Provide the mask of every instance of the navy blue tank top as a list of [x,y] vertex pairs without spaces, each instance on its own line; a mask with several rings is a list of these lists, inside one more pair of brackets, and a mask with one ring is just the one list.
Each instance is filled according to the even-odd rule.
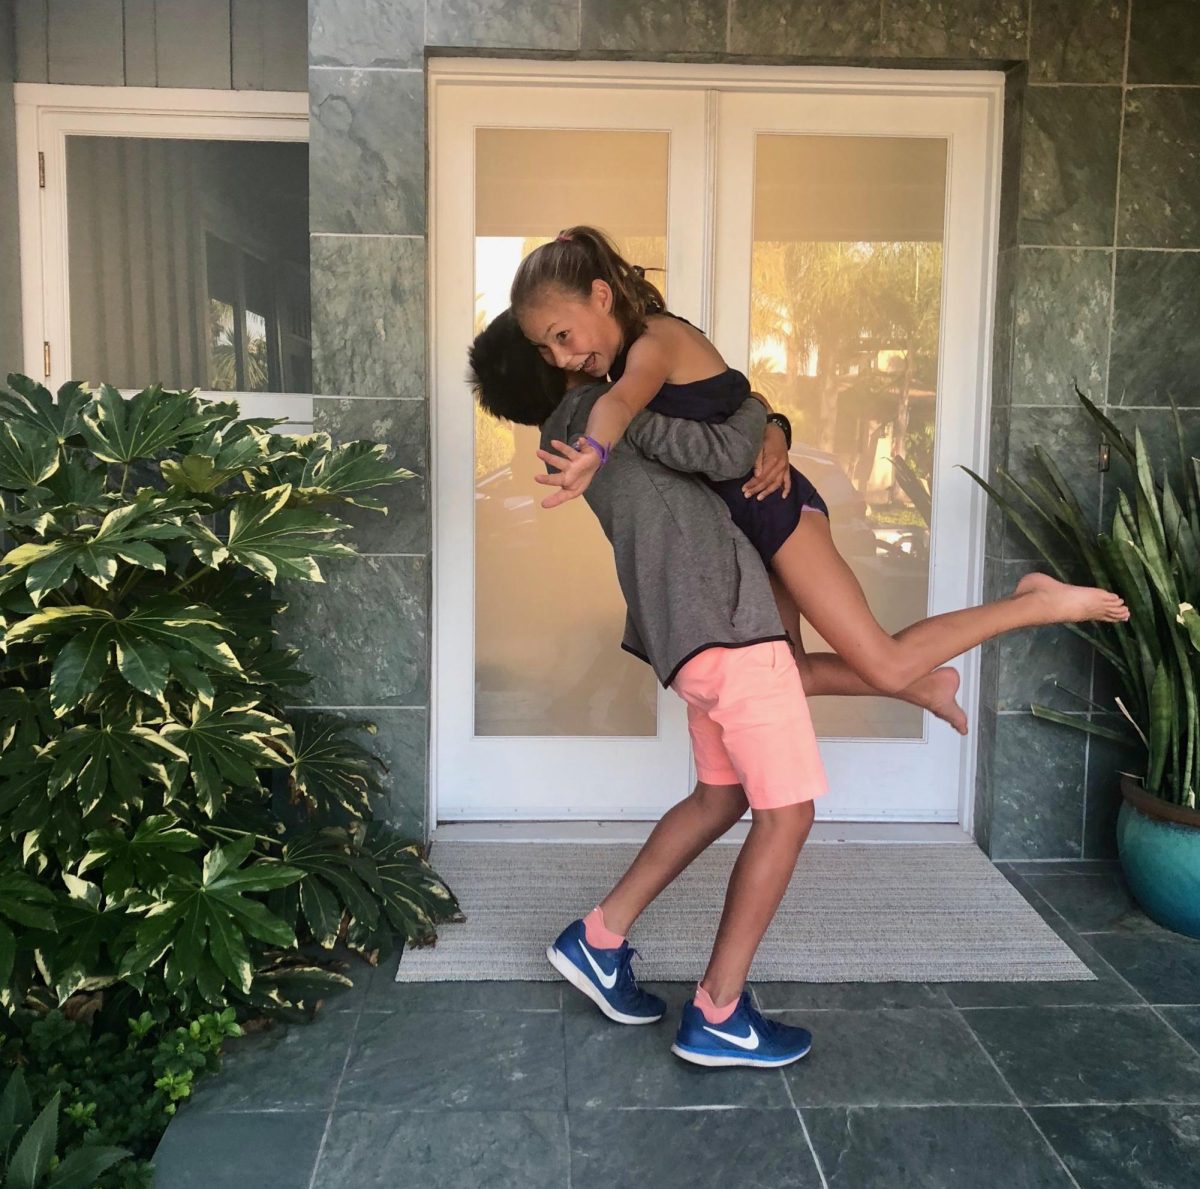
[[[795,529],[805,506],[813,507],[828,516],[828,508],[810,481],[795,468],[791,467],[792,488],[786,498],[778,491],[761,500],[746,497],[741,489],[753,473],[734,480],[706,480],[708,484],[726,503],[733,521],[754,546],[768,567],[777,551]],[[682,384],[665,383],[647,405],[650,411],[669,416],[712,424],[725,422],[751,394],[750,384],[746,376],[732,367],[709,378]],[[614,382],[624,376],[628,349],[623,349],[614,361],[609,377]]]

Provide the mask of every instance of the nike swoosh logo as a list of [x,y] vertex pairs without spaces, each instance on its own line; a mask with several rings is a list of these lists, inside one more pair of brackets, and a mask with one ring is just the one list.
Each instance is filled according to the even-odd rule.
[[614,988],[617,978],[617,972],[616,968],[611,974],[606,974],[591,955],[586,944],[580,946],[585,957],[592,968],[598,981],[607,991]]
[[735,1045],[743,1050],[752,1051],[759,1047],[760,1039],[754,1028],[750,1027],[748,1036],[740,1036],[720,1031],[707,1025],[703,1025],[704,1030],[719,1038]]

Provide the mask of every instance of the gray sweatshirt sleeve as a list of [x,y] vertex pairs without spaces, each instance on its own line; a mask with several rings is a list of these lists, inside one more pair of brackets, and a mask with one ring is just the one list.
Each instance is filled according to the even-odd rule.
[[766,423],[766,412],[761,402],[748,397],[738,410],[723,423],[711,424],[644,411],[635,416],[626,432],[627,439],[644,455],[679,471],[700,473],[714,480],[735,479],[747,474],[753,467],[761,446]]

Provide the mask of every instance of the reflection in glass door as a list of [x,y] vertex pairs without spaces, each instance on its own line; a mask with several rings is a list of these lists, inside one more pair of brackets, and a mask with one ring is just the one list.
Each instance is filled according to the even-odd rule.
[[[496,420],[475,406],[475,736],[654,736],[657,731],[657,685],[649,667],[613,645],[622,638],[625,612],[608,544],[593,514],[581,499],[547,514],[539,506],[547,491],[534,482],[539,430]],[[480,127],[475,133],[475,329],[481,329],[507,306],[512,277],[521,258],[571,222],[602,226],[614,237],[623,256],[665,275],[669,134],[659,131],[574,131]],[[620,181],[626,172],[640,179],[632,190]]]
[[[936,445],[938,353],[947,141],[943,138],[759,134],[755,146],[750,353],[751,383],[793,421],[793,463],[814,482],[830,507],[833,535],[885,629],[894,632],[928,614],[932,461]],[[813,723],[822,737],[921,738],[922,712],[909,704],[887,698],[822,699],[813,702]],[[828,650],[824,641],[806,627],[803,644],[810,651]]]
[[620,650],[625,615],[609,544],[584,500],[543,510],[535,429],[498,422],[478,412],[465,379],[471,336],[507,307],[510,282],[522,255],[571,224],[594,223],[614,236],[625,255],[653,270],[685,317],[701,320],[703,218],[694,197],[704,186],[704,99],[701,93],[597,87],[491,86],[439,77],[434,71],[435,134],[433,163],[436,477],[434,778],[438,819],[654,819],[689,791],[690,773],[685,708],[675,695],[661,689],[649,667]]
[[[834,541],[860,581],[875,616],[888,631],[976,600],[980,583],[973,537],[980,510],[978,497],[956,464],[977,465],[983,442],[985,316],[995,232],[996,91],[952,93],[912,86],[874,92],[862,89],[722,94],[719,99],[715,292],[717,345],[794,424],[793,463],[812,480],[830,507]],[[818,806],[818,817],[958,821],[971,745],[933,717],[889,698],[821,698],[811,706],[832,791]],[[959,660],[964,704],[972,711],[974,656]],[[803,643],[814,652],[828,646],[808,630]]]

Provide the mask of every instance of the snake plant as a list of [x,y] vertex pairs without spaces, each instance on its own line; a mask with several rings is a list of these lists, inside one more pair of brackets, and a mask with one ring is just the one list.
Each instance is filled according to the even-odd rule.
[[1189,455],[1177,409],[1173,416],[1178,444],[1177,459],[1156,474],[1140,430],[1130,439],[1076,387],[1078,397],[1113,451],[1129,465],[1131,481],[1116,492],[1116,506],[1109,532],[1095,530],[1059,468],[1045,450],[1037,446],[1030,476],[1019,481],[1000,467],[995,487],[969,471],[1060,579],[1073,582],[1086,573],[1092,583],[1122,595],[1131,613],[1127,624],[1071,626],[1113,667],[1120,692],[1111,708],[1076,695],[1095,712],[1118,711],[1123,719],[1089,713],[1071,715],[1038,704],[1032,707],[1034,715],[1132,745],[1144,756],[1143,785],[1149,792],[1169,802],[1195,809],[1200,776],[1200,723],[1197,711],[1197,689],[1200,679],[1200,573],[1200,460]]

